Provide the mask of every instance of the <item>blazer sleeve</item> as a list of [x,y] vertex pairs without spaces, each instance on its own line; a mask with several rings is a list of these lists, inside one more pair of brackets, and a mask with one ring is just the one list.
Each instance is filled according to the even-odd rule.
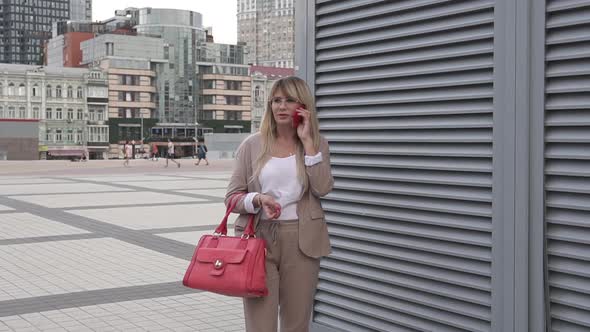
[[322,161],[312,166],[306,166],[306,172],[309,179],[310,189],[313,195],[317,197],[321,197],[327,195],[332,190],[334,182],[331,170],[330,155],[328,141],[322,137],[320,143],[320,151],[322,154]]
[[[248,176],[249,178],[248,170],[251,163],[250,149],[248,147],[248,142],[244,141],[237,150],[235,160],[234,168],[227,190],[225,198],[225,204],[226,208],[229,206],[231,197],[235,194],[240,193],[248,193]],[[244,204],[245,194],[240,199],[238,203],[231,212],[242,214],[247,214]]]

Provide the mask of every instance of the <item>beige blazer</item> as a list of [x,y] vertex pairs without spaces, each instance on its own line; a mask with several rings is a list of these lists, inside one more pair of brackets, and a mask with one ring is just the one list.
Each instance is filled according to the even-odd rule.
[[[332,189],[334,181],[331,171],[329,148],[327,140],[321,136],[320,150],[324,160],[316,165],[306,167],[309,183],[309,190],[303,194],[297,206],[297,212],[299,219],[299,248],[306,255],[313,258],[317,258],[328,255],[331,251],[329,237],[322,207],[319,198],[329,193]],[[226,207],[230,197],[237,192],[261,192],[261,186],[258,179],[249,182],[255,168],[254,164],[262,147],[262,135],[258,133],[247,138],[240,146],[236,154],[234,171],[231,178],[225,200]],[[235,223],[237,233],[240,234],[242,229],[247,225],[248,215],[242,198],[232,212],[240,214]],[[260,212],[255,219],[255,228],[258,224]]]

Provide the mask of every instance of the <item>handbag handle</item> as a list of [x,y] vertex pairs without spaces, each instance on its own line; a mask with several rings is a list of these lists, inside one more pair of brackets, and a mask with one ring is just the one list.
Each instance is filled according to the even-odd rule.
[[[227,224],[228,218],[232,211],[238,203],[241,198],[247,194],[240,192],[231,196],[225,215],[218,227],[215,230],[215,234],[227,235]],[[249,218],[248,223],[244,231],[243,235],[248,236],[255,236],[253,227],[255,214],[250,214]]]

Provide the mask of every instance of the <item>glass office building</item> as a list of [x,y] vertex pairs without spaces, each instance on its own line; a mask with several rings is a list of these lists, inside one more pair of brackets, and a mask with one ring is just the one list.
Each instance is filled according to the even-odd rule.
[[6,0],[0,3],[0,16],[2,19],[0,22],[0,63],[29,64],[37,65],[42,64],[43,58],[43,43],[51,37],[52,23],[69,19],[70,11],[70,0]]
[[160,36],[164,42],[164,58],[168,63],[154,63],[152,70],[156,71],[157,76],[156,116],[160,122],[173,123],[194,124],[198,121],[197,96],[198,89],[196,44],[206,41],[206,32],[202,25],[202,17],[200,13],[184,10],[144,8],[130,12],[137,24],[135,28],[138,34]]

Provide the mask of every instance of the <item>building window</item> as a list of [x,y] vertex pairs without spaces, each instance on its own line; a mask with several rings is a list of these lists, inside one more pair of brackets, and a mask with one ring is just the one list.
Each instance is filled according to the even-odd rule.
[[15,87],[13,83],[9,83],[8,88],[8,94],[9,96],[13,96],[15,93]]
[[241,82],[239,81],[227,81],[225,82],[226,86],[226,90],[241,90]]
[[82,139],[82,131],[78,130],[76,133],[76,142],[80,142],[84,141]]
[[60,108],[56,108],[55,119],[59,120],[63,119],[62,114],[62,109]]
[[39,88],[37,84],[35,84],[32,89],[32,96],[35,97],[39,96]]
[[0,85],[0,96],[2,96],[4,91],[3,90],[3,86],[1,82]]
[[107,42],[106,45],[106,54],[107,56],[111,55],[110,56],[114,55],[114,43],[110,42]]
[[35,119],[39,119],[40,117],[40,109],[38,107],[34,107],[33,110],[33,118]]
[[134,75],[120,75],[120,78],[119,83],[122,85],[139,85],[139,81],[138,76]]
[[5,118],[4,110],[2,106],[0,106],[0,119]]
[[73,90],[72,86],[68,86],[67,89],[67,98],[73,98]]
[[66,133],[66,142],[73,142],[73,132],[70,130],[69,129]]
[[140,110],[138,109],[131,109],[131,117],[134,118],[140,118]]
[[47,142],[51,142],[53,140],[53,136],[50,130],[49,129],[46,133],[46,140]]
[[204,89],[214,89],[215,87],[214,81],[212,80],[204,80],[203,85],[204,83]]
[[205,95],[201,98],[203,98],[203,104],[215,104],[215,96],[209,95]]
[[260,86],[256,86],[255,89],[254,94],[255,102],[260,102],[264,99],[263,98],[261,91]]
[[7,118],[12,118],[10,119],[16,118],[16,114],[15,109],[14,107],[8,107],[8,114]]
[[224,119],[227,120],[242,120],[242,112],[236,111],[225,111],[224,114]]
[[46,97],[52,97],[52,87],[51,85],[47,85],[46,88]]
[[78,87],[77,89],[77,93],[76,96],[78,99],[82,99],[83,97],[83,92],[82,87]]
[[46,111],[46,119],[52,119],[52,108],[47,108]]
[[203,111],[203,120],[214,120],[215,118],[215,111]]
[[56,130],[55,133],[55,142],[61,142],[62,140],[62,130]]
[[104,114],[103,110],[97,110],[97,120],[100,121],[104,121]]
[[62,89],[60,85],[56,86],[56,98],[62,98]]
[[123,118],[127,117],[125,115],[125,109],[121,108],[119,108],[118,111],[118,118]]
[[18,95],[21,96],[25,96],[26,94],[26,88],[24,84],[22,82],[19,86],[18,91]]
[[23,119],[27,118],[26,117],[26,111],[25,107],[19,107],[18,118]]
[[72,109],[68,109],[67,112],[67,119],[69,120],[73,120],[74,118],[74,110]]
[[83,111],[82,109],[78,109],[77,112],[77,120],[83,120]]
[[97,120],[95,118],[95,113],[94,109],[90,109],[88,115],[89,113],[89,121],[93,121]]
[[226,104],[229,105],[240,105],[241,103],[241,96],[226,96]]

